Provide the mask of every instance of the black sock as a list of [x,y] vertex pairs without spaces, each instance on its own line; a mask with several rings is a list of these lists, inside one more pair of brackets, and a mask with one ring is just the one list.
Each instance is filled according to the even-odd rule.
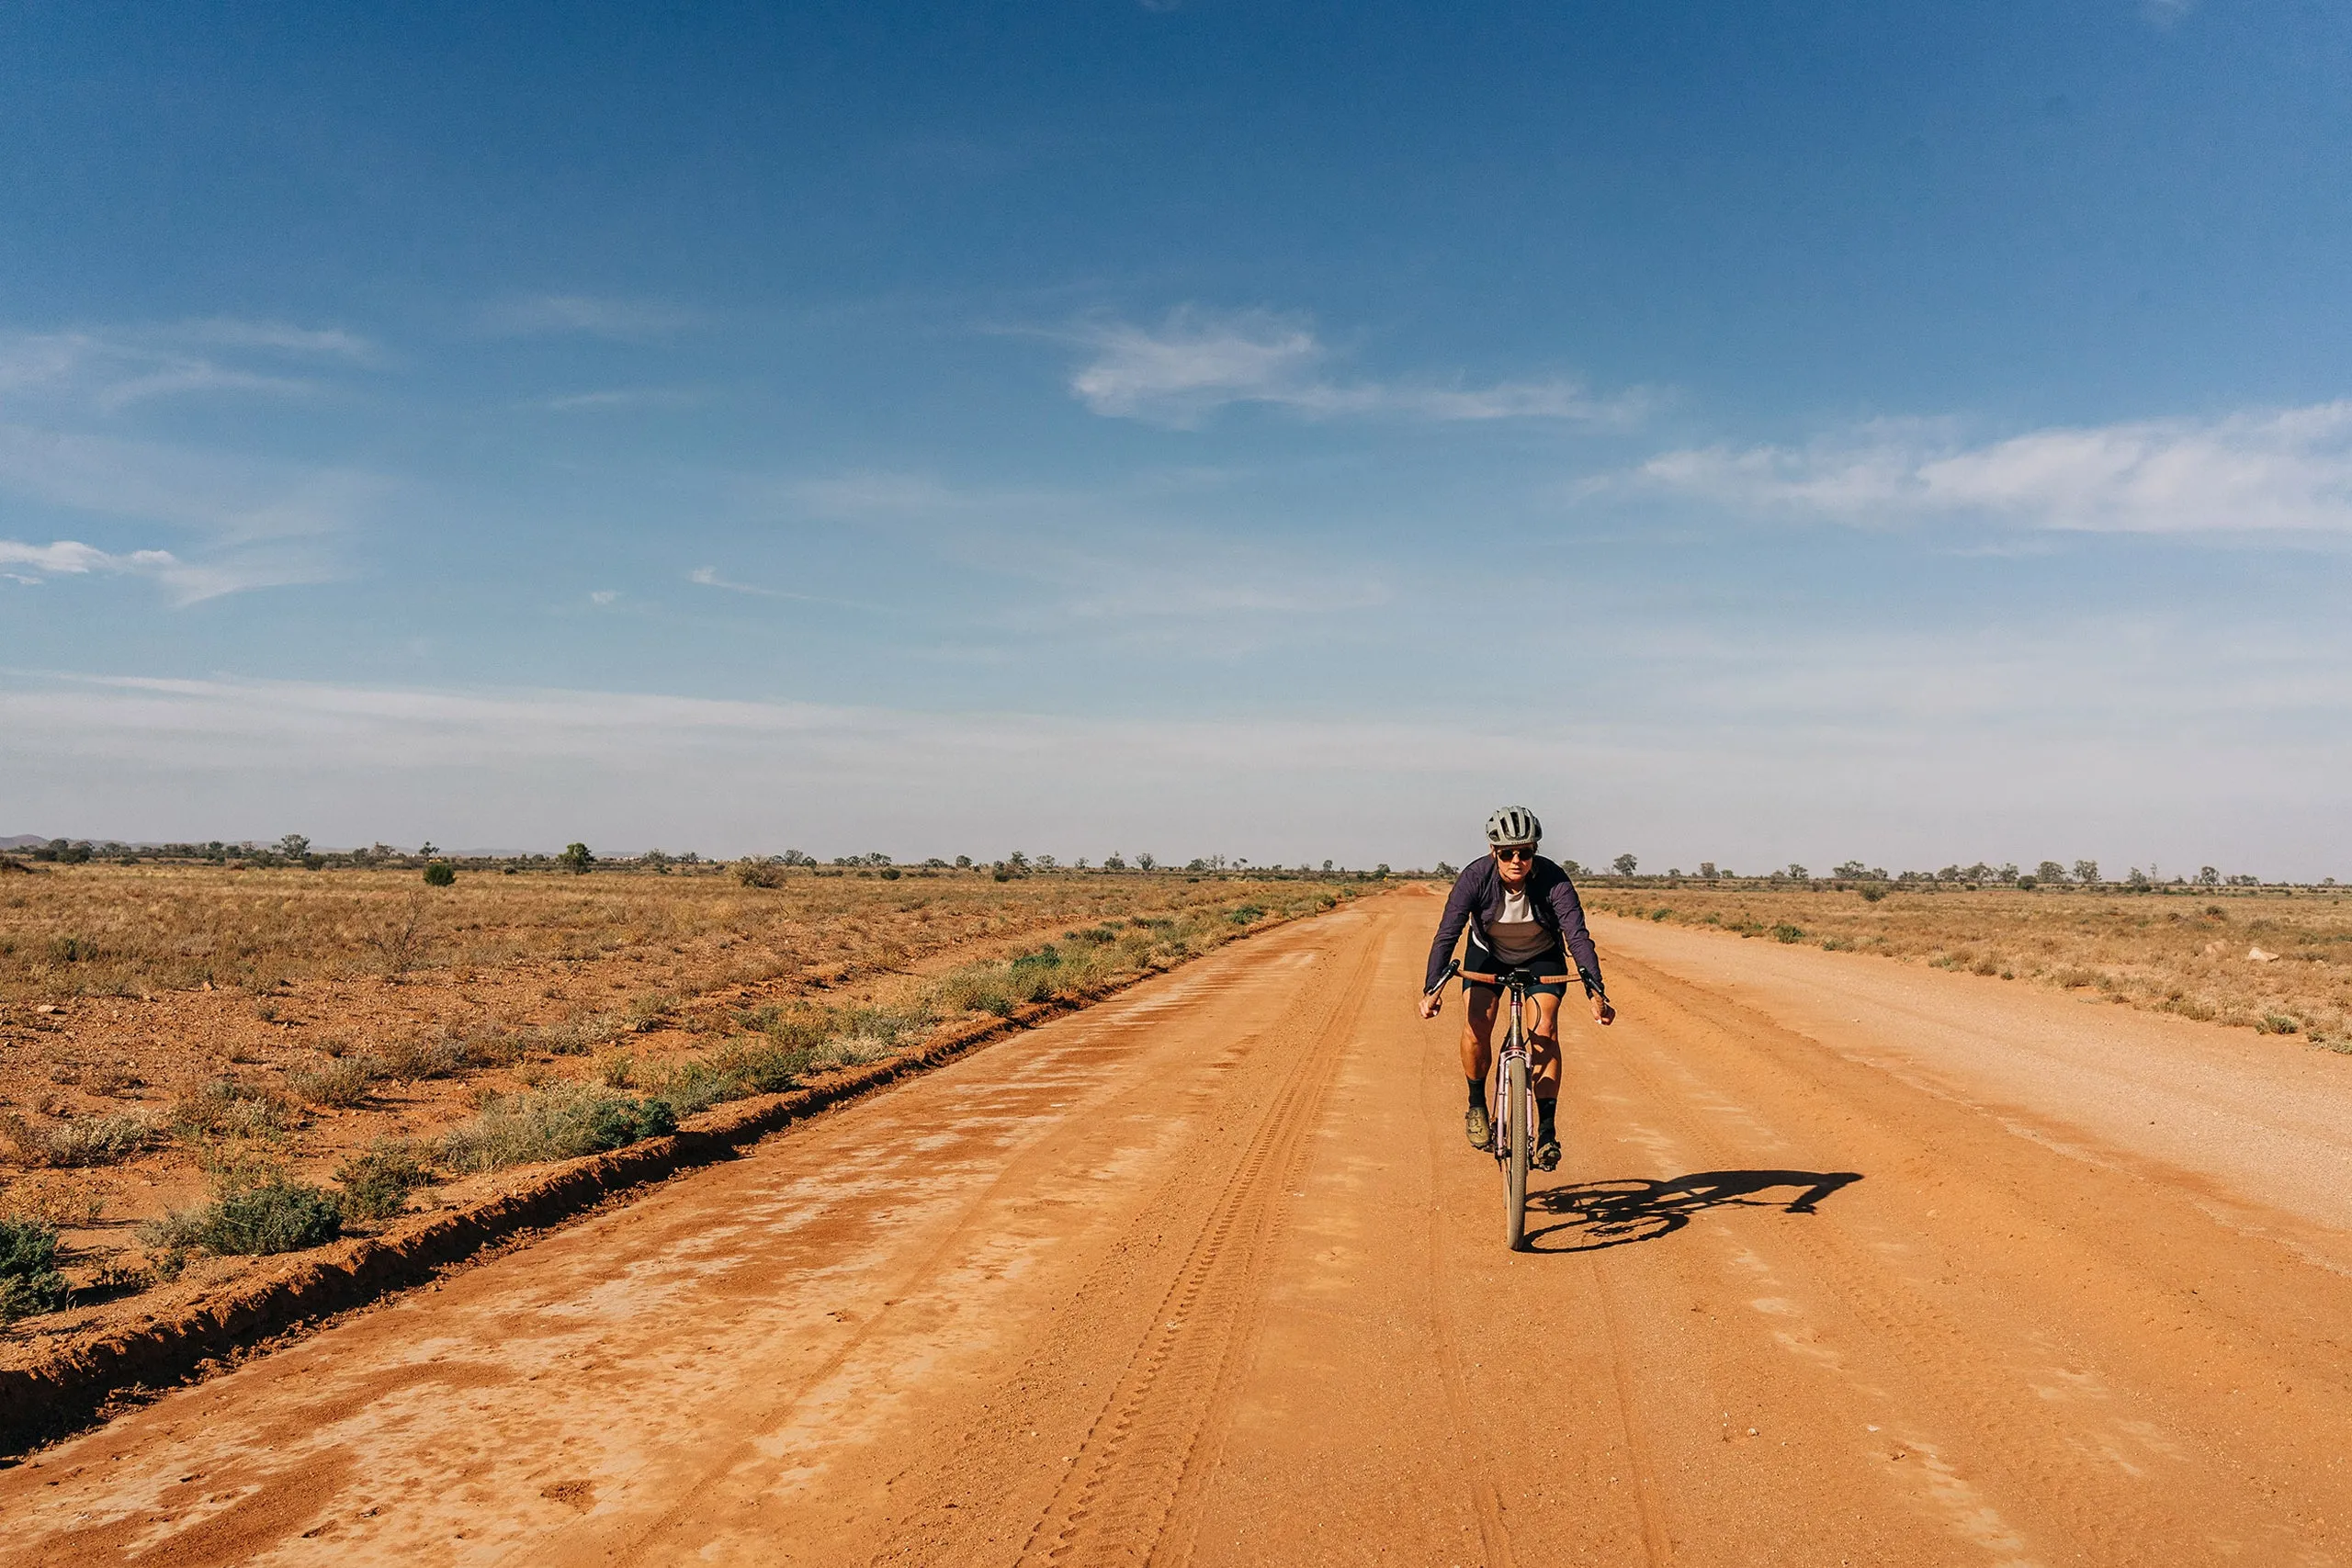
[[1485,1104],[1486,1095],[1486,1086],[1483,1078],[1471,1078],[1467,1080],[1468,1089],[1468,1103],[1473,1107],[1481,1107]]
[[1538,1116],[1538,1142],[1555,1142],[1556,1098],[1539,1098],[1536,1101]]

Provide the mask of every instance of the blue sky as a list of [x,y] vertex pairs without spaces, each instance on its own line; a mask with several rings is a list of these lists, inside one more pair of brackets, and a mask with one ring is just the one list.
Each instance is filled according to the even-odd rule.
[[0,831],[672,849],[1228,854],[1272,862],[1464,859],[1492,805],[1534,805],[1558,853],[1657,864],[2067,859],[2352,877],[2346,544],[2352,537],[2352,18],[2336,6],[2196,5],[1265,6],[695,7],[685,20],[621,7],[0,8]]

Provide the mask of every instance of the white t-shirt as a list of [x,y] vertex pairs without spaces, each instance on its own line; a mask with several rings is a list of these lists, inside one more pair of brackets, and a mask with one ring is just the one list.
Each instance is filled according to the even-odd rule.
[[1544,954],[1557,945],[1554,934],[1539,921],[1525,891],[1512,892],[1506,888],[1501,911],[1486,925],[1487,937],[1497,957],[1507,964],[1520,965]]

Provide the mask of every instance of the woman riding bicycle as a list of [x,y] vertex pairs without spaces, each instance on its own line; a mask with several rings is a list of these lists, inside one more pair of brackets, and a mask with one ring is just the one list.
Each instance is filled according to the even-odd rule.
[[[1526,807],[1510,807],[1492,813],[1485,829],[1493,852],[1463,870],[1448,899],[1429,958],[1420,1017],[1436,1017],[1453,950],[1467,926],[1470,942],[1463,964],[1466,1014],[1461,1040],[1461,1063],[1468,1082],[1467,1140],[1483,1151],[1491,1138],[1486,1090],[1501,987],[1468,978],[1473,974],[1498,975],[1516,968],[1542,975],[1567,973],[1569,954],[1592,999],[1593,1018],[1601,1026],[1612,1022],[1616,1013],[1601,990],[1600,964],[1575,887],[1562,866],[1535,853],[1542,826]],[[1529,985],[1532,1020],[1528,1022],[1538,1114],[1536,1168],[1551,1171],[1561,1158],[1555,1125],[1561,1069],[1556,1018],[1566,984]]]

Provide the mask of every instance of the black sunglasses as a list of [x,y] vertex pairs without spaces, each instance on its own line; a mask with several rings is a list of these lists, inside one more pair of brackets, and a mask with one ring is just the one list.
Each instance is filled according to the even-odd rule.
[[1493,852],[1498,861],[1532,861],[1535,856],[1534,849],[1530,848],[1497,848]]

